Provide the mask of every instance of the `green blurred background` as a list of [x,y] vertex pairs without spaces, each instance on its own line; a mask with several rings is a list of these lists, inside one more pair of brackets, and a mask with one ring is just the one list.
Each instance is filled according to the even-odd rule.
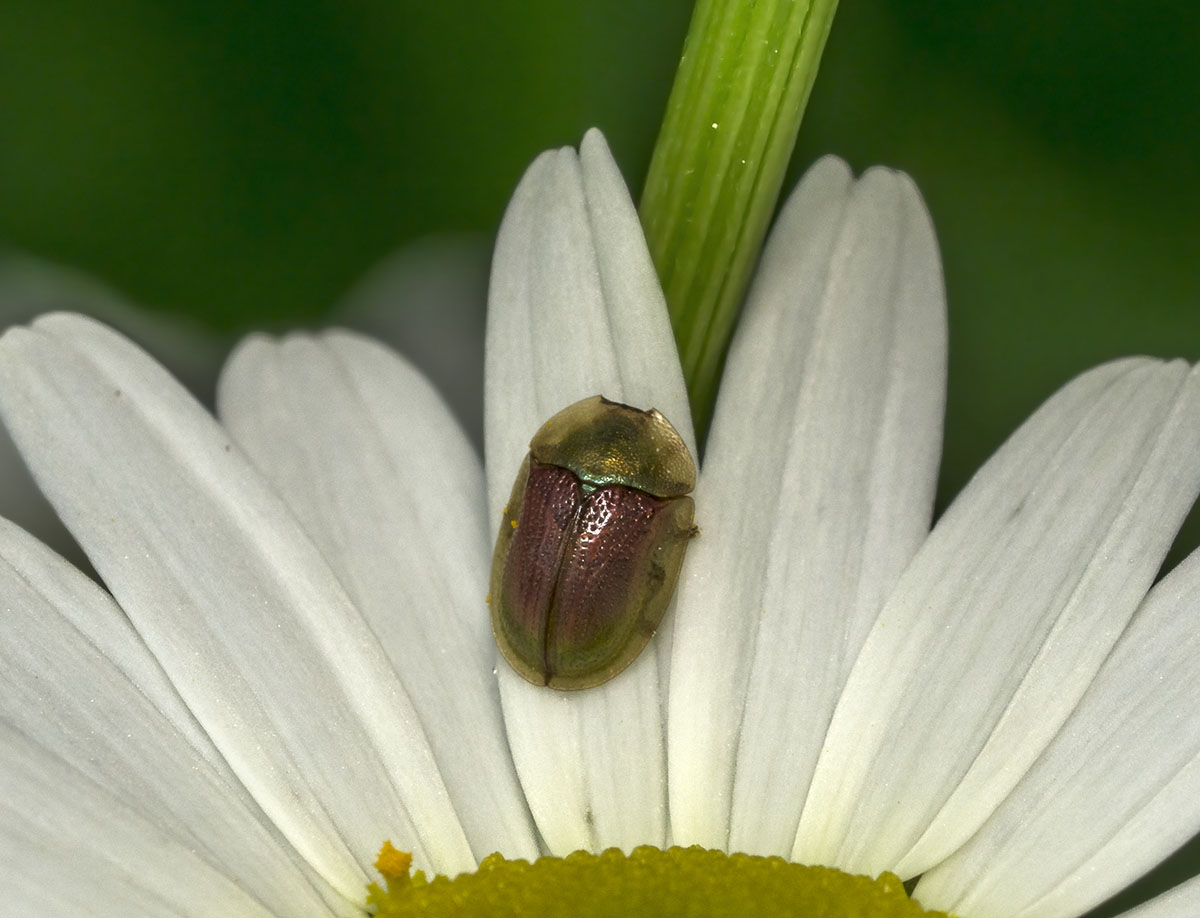
[[[574,143],[591,124],[604,129],[633,189],[640,189],[691,8],[684,0],[628,0],[398,3],[385,0],[46,0],[0,5],[0,243],[74,266],[153,308],[194,318],[227,336],[252,327],[318,323],[358,277],[399,246],[429,234],[494,232],[507,197],[530,158],[545,147]],[[911,172],[926,196],[943,248],[951,323],[950,394],[942,505],[1026,414],[1064,380],[1096,362],[1133,352],[1200,359],[1200,54],[1200,7],[1184,2],[1149,2],[984,4],[973,0],[867,0],[842,3],[796,152],[792,176],[826,151],[846,157],[857,170],[879,162]],[[1191,522],[1184,543],[1200,542],[1200,527]]]

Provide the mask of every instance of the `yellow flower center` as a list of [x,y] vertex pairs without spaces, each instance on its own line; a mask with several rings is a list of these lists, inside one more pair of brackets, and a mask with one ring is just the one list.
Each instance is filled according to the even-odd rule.
[[846,874],[836,869],[792,864],[781,858],[724,853],[699,847],[660,849],[649,846],[638,847],[628,856],[614,848],[597,855],[578,851],[564,858],[545,857],[533,862],[508,860],[496,853],[484,859],[477,872],[427,880],[421,871],[410,877],[411,857],[386,843],[375,865],[386,880],[387,891],[372,883],[368,901],[379,918],[452,915],[456,918],[522,916],[578,918],[624,918],[643,915],[658,918],[717,918],[741,915],[817,918],[913,918],[924,915],[947,917],[944,912],[927,912],[909,898],[899,878],[887,872],[876,879]]

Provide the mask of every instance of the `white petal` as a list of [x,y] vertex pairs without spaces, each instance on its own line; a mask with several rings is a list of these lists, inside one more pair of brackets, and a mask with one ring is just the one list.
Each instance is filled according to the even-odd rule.
[[[0,331],[14,324],[29,322],[38,315],[51,311],[72,310],[100,318],[150,347],[194,391],[209,392],[223,353],[214,337],[184,319],[135,307],[84,273],[0,247]],[[7,433],[0,429],[0,516],[16,523],[74,562],[81,563],[84,557],[30,477]]]
[[[694,440],[680,368],[661,292],[631,200],[601,135],[593,130],[585,137],[579,157],[570,149],[542,154],[526,172],[506,213],[497,242],[490,293],[486,365],[485,428],[490,532],[497,532],[503,508],[533,433],[554,413],[579,399],[598,394],[643,408],[656,407],[674,424],[694,452]],[[629,669],[602,687],[568,695],[528,685],[499,658],[501,694],[513,756],[540,831],[553,853],[612,845],[626,848],[665,840],[665,775],[661,701],[666,642],[662,633]]]
[[632,201],[601,134],[593,129],[585,137],[578,155],[571,147],[544,153],[526,171],[505,214],[496,245],[490,291],[486,355],[486,462],[492,522],[498,527],[502,509],[534,431],[559,409],[596,393],[643,408],[656,407],[673,423],[695,454],[687,397],[663,296]]
[[[95,674],[94,678],[119,680],[124,688],[135,686],[138,694],[178,733],[178,738],[191,747],[193,753],[222,775],[230,775],[227,765],[117,604],[94,582],[12,523],[0,518],[0,575],[11,584],[0,592],[9,607],[0,612],[7,618],[3,632],[9,642],[0,653],[27,655],[23,665],[12,659],[0,671],[12,671],[13,692],[4,699],[16,718],[27,716],[13,699],[21,692],[32,689],[65,692],[64,700],[91,695],[99,687],[85,688],[93,675],[83,675],[84,664],[53,666],[55,644],[81,640],[98,653],[109,670],[105,675]],[[41,660],[31,655],[34,650],[52,655]],[[27,671],[21,678],[15,675],[20,668]],[[20,594],[28,607],[17,601]],[[30,611],[35,604],[41,611]]]
[[372,268],[337,305],[331,314],[331,323],[368,334],[402,352],[445,399],[473,443],[482,448],[484,334],[489,267],[491,260],[491,239],[481,234],[439,235],[410,242]]
[[221,428],[161,368],[121,337],[82,317],[58,315],[42,318],[30,329],[13,329],[0,340],[0,409],[38,481],[192,711],[251,795],[307,861],[341,894],[356,899],[378,847],[386,838],[413,849],[418,862],[443,872],[470,869],[474,863],[415,715],[375,637],[294,519]]
[[[270,832],[259,811],[194,722],[115,603],[89,579],[8,522],[0,520],[0,628],[6,637],[0,644],[0,721],[17,729],[23,737],[89,777],[101,789],[195,852],[211,870],[233,878],[260,903],[277,914],[329,914],[291,848]],[[25,794],[10,799],[25,819],[36,821],[49,801]],[[64,784],[51,792],[68,807],[76,800],[77,784]],[[322,885],[322,894],[346,915],[360,911]],[[43,852],[43,856],[61,871],[61,855]],[[104,849],[107,838],[92,839],[93,844]]]
[[[1195,554],[1155,587],[1112,652],[1076,711],[1030,772],[966,846],[924,876],[916,890],[926,904],[973,916],[1069,916],[1081,914],[1137,879],[1200,830],[1200,686],[1195,663],[1200,654],[1200,554]],[[1200,890],[1179,894],[1195,902]]]
[[292,508],[378,636],[418,714],[477,860],[498,850],[511,857],[535,858],[539,851],[505,738],[493,665],[495,651],[486,604],[490,543],[481,463],[436,392],[417,371],[382,346],[350,334],[334,332],[321,336],[293,335],[279,345],[260,337],[247,340],[233,355],[223,374],[218,399],[223,423]]
[[835,713],[800,825],[794,858],[869,873],[891,868],[905,878],[925,871],[965,842],[1016,784],[1070,714],[1151,582],[1200,485],[1200,386],[1184,365],[1131,360],[1103,366],[1073,381],[1041,408],[975,477],[938,524],[889,599],[865,644]]
[[884,598],[928,531],[939,451],[945,372],[945,315],[936,245],[927,213],[909,179],[876,169],[855,184],[845,164],[831,157],[816,164],[790,198],[768,243],[727,365],[697,496],[700,530],[681,585],[669,727],[672,820],[675,841],[761,854],[789,855],[821,739],[853,659]]
[[1200,877],[1195,877],[1153,899],[1124,913],[1125,918],[1190,918],[1200,913]]
[[87,915],[96,918],[206,918],[213,915],[265,918],[301,913],[273,912],[259,902],[231,876],[212,866],[187,840],[176,837],[140,811],[125,804],[94,782],[86,772],[72,768],[6,723],[0,722],[0,875],[3,892],[1,909],[6,916]]
[[0,250],[0,313],[4,328],[29,322],[42,314],[65,311],[83,313],[116,329],[153,353],[189,390],[202,395],[210,391],[225,354],[225,343],[194,320],[131,303],[123,295],[83,272],[19,252]]

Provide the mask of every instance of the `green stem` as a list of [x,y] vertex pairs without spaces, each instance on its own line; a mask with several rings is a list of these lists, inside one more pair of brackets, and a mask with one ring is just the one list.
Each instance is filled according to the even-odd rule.
[[698,0],[642,197],[640,214],[669,306],[699,438],[708,429],[726,349],[775,205],[838,0]]

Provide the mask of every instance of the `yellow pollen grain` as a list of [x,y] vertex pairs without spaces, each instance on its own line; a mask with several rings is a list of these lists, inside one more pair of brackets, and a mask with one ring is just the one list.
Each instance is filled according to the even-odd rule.
[[374,866],[389,884],[400,878],[408,879],[412,861],[412,854],[402,851],[395,848],[390,841],[384,841]]

